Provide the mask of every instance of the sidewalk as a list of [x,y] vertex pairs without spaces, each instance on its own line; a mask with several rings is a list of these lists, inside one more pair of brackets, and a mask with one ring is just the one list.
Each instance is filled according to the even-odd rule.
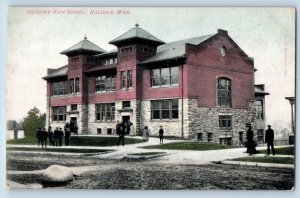
[[[158,152],[163,152],[163,155],[160,154],[158,158],[156,158],[156,162],[162,163],[191,164],[205,164],[210,163],[216,161],[223,161],[235,158],[248,157],[248,154],[245,152],[247,148],[220,149],[222,150],[197,151],[185,150],[178,150],[156,149],[151,149],[139,148],[146,146],[159,145],[159,139],[157,138],[150,137],[148,142],[143,143],[131,144],[123,146],[108,146],[104,147],[94,146],[69,146],[57,147],[58,148],[66,148],[89,149],[100,149],[113,150],[115,151],[97,155],[90,156],[92,157],[102,159],[114,159],[133,158],[137,158],[129,155],[135,153]],[[7,147],[38,147],[35,145],[7,145]],[[173,142],[184,141],[185,140],[164,140],[164,143],[169,143]],[[267,149],[264,145],[263,147],[257,147],[257,150]],[[57,154],[63,154],[70,155],[70,153],[63,153],[61,152]],[[264,154],[256,154],[255,156],[264,156]],[[50,148],[57,149],[54,146]],[[280,155],[276,155],[276,157],[280,157]],[[127,138],[132,138],[130,137],[124,137]],[[285,157],[290,157],[289,155]]]

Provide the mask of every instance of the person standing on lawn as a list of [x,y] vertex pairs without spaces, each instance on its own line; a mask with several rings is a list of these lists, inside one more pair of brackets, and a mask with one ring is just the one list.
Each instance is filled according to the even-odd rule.
[[247,142],[248,140],[247,146],[247,150],[249,153],[249,155],[251,155],[255,154],[256,150],[255,146],[256,147],[253,137],[254,139],[254,134],[252,130],[251,124],[247,124],[248,129],[247,132]]
[[62,132],[62,128],[60,128],[59,131],[58,142],[59,140],[59,146],[62,146],[62,142],[64,135],[63,130]]
[[275,155],[274,142],[274,132],[272,128],[271,130],[271,125],[268,125],[268,129],[266,130],[265,137],[265,143],[267,143],[267,155],[270,155],[270,147],[271,147],[273,155]]
[[160,126],[159,133],[160,143],[163,144],[163,141],[164,131],[162,126]]
[[119,126],[119,132],[118,136],[119,134],[118,147],[120,144],[122,140],[123,147],[124,145],[124,139],[125,133],[124,126],[125,125],[121,124]]
[[148,142],[149,138],[149,130],[147,126],[144,127],[143,136],[143,142]]
[[42,145],[42,131],[40,126],[37,131],[36,138],[37,136],[38,144],[38,148],[41,143]]
[[53,132],[51,126],[49,126],[48,129],[48,134],[49,142],[49,146],[53,146]]
[[52,145],[57,147],[58,146],[59,136],[60,134],[58,126],[54,131],[53,138],[53,144]]
[[66,126],[65,127],[65,146],[69,146],[69,141],[71,132],[70,131],[70,126],[68,125]]
[[42,144],[42,148],[44,148],[44,145],[46,149],[47,145],[48,133],[45,128],[43,128],[41,138]]
[[130,135],[133,136],[135,135],[133,123],[131,121],[129,125],[130,131]]

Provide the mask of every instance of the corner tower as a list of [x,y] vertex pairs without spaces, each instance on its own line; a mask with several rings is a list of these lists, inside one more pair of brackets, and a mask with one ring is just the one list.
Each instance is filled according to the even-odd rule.
[[87,39],[85,35],[84,39],[71,47],[61,52],[61,54],[68,56],[67,75],[67,83],[68,85],[67,90],[69,96],[67,102],[67,112],[66,121],[70,121],[72,120],[77,122],[80,134],[88,134],[88,78],[84,72],[92,66],[97,65],[97,61],[94,57],[94,55],[101,54],[107,52],[101,48]]
[[142,77],[142,71],[138,64],[148,58],[155,55],[157,50],[158,46],[165,43],[163,41],[157,38],[145,30],[141,28],[136,23],[135,27],[129,30],[123,34],[116,38],[108,42],[118,47],[117,54],[118,57],[116,89],[117,93],[117,98],[121,101],[131,101],[132,112],[131,113],[119,111],[117,112],[117,116],[123,122],[125,116],[130,119],[131,122],[135,124],[137,132],[140,127],[141,122],[140,117],[140,104],[142,97],[143,84]]

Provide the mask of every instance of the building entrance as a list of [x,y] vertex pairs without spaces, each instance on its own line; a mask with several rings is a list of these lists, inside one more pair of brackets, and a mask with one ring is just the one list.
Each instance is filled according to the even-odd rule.
[[122,123],[126,123],[130,122],[130,116],[122,116]]
[[77,123],[77,117],[72,117],[71,116],[70,121],[74,121],[72,122]]

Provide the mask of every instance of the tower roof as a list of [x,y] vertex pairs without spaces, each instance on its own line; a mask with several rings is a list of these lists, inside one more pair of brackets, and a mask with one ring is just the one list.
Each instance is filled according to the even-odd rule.
[[93,54],[97,54],[106,52],[106,51],[95,44],[88,40],[86,36],[85,35],[84,39],[71,47],[61,52],[61,54],[69,55],[70,54],[76,52],[89,52]]
[[138,24],[136,24],[135,27],[126,32],[120,36],[116,38],[109,42],[111,44],[116,44],[121,42],[126,41],[133,39],[138,39],[151,41],[160,45],[160,44],[164,44],[165,42],[157,38],[148,32],[141,28],[140,28]]

